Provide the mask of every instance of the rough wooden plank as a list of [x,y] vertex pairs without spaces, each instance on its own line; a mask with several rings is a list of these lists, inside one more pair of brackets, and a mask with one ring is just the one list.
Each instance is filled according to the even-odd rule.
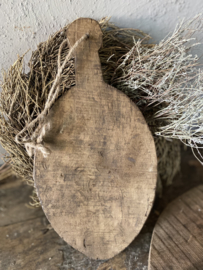
[[41,270],[39,269],[48,270],[79,270],[83,269],[94,270],[105,270],[109,269],[122,270],[130,270],[132,269],[143,270],[147,269],[146,266],[149,249],[150,238],[150,234],[142,234],[138,236],[132,245],[130,245],[127,249],[108,261],[98,260],[94,260],[89,258],[64,242],[49,226],[45,217],[44,217],[18,223],[0,228],[0,269],[13,270]]
[[[50,225],[47,226],[48,222],[46,219],[39,219],[38,217],[43,214],[41,209],[28,208],[29,196],[31,193],[31,187],[22,184],[22,180],[14,179],[7,179],[7,181],[0,185],[0,194],[4,191],[3,197],[0,195],[0,205],[9,205],[9,208],[3,210],[4,216],[1,216],[1,220],[0,235],[0,269],[36,269],[51,270],[55,269],[64,270],[79,270],[83,269],[94,270],[114,269],[119,270],[128,270],[133,269],[142,270],[146,270],[151,234],[146,232],[139,235],[127,249],[113,258],[107,261],[99,260],[94,260],[89,258],[64,242],[61,238],[51,231]],[[62,251],[62,257],[59,253],[60,259],[57,263],[59,266],[57,267],[55,260],[50,259],[47,264],[47,258],[50,250],[55,249],[56,253],[54,256],[58,254],[58,250]],[[44,247],[39,260],[37,254],[37,250],[41,248],[41,246]],[[35,243],[35,247],[30,248],[29,243]],[[23,233],[18,234],[22,231],[22,227],[26,227]],[[16,245],[19,245],[20,242],[19,250],[16,250]],[[19,237],[16,241],[13,236]],[[25,232],[27,227],[29,234]],[[41,236],[41,241],[37,238]],[[6,241],[8,237],[11,241]],[[39,220],[42,225],[39,226]],[[26,252],[21,252],[22,250],[26,250]],[[33,235],[33,229],[34,228],[35,232]],[[50,247],[47,243],[51,243]]]
[[[163,198],[158,198],[157,196],[156,202],[148,220],[140,234],[135,239],[129,247],[113,258],[107,261],[97,261],[89,258],[63,242],[62,245],[59,235],[55,242],[56,250],[60,249],[63,253],[61,262],[61,266],[56,269],[63,270],[99,270],[121,270],[147,270],[148,258],[151,236],[151,232],[157,219],[157,213],[162,211],[170,201],[182,194],[182,192],[192,188],[192,186],[197,185],[203,182],[202,178],[203,172],[203,166],[199,166],[196,162],[190,150],[186,151],[188,152],[182,151],[182,171],[181,175],[178,175],[172,186],[167,188],[164,192]],[[29,202],[30,188],[26,189],[18,186],[22,184],[22,182],[15,179],[8,179],[2,186],[0,183],[0,189],[21,188],[21,191],[15,192],[15,189],[10,190],[8,197],[4,196],[4,202],[10,202],[13,208],[18,202],[19,198],[24,197],[25,201],[24,200],[25,205]],[[15,242],[9,240],[9,247],[7,247],[7,252],[9,249],[9,254],[7,254],[5,258],[2,253],[0,257],[3,264],[7,261],[7,266],[11,265],[15,270],[16,268],[12,266],[13,260],[13,249],[15,245]],[[33,268],[39,270],[40,269],[46,270],[47,266],[47,255],[49,251],[44,250],[43,254],[45,254],[46,259],[42,260],[45,264],[42,263],[39,269],[36,266],[39,260],[36,256],[32,263]],[[26,256],[32,257],[32,249],[29,249],[29,251],[25,253],[21,253],[22,264],[21,267],[26,269],[23,262],[27,262]],[[5,232],[1,231],[2,228],[0,226],[0,242],[1,244],[5,236]],[[16,214],[28,209],[24,207],[20,204]],[[23,226],[27,215],[23,215],[24,221],[18,223],[21,228]],[[55,270],[56,265],[48,264],[50,270]],[[45,225],[45,229],[42,232],[49,234],[50,230]],[[24,241],[23,235],[18,237],[21,243]],[[43,241],[52,241],[52,234],[50,234],[50,240],[43,238]],[[29,234],[33,241],[35,240],[35,235]],[[49,245],[46,245],[45,249],[49,249]],[[35,223],[33,215],[33,227]],[[0,194],[0,202],[2,198]],[[29,212],[27,216],[29,220]],[[45,243],[40,244],[45,246]],[[50,260],[50,263],[55,261]],[[3,251],[4,247],[0,250]],[[26,245],[25,249],[28,249]],[[12,231],[15,233],[16,230]]]
[[0,226],[4,226],[20,222],[37,217],[43,216],[44,214],[41,208],[34,208],[28,205],[31,200],[29,196],[32,194],[32,187],[28,186],[25,182],[23,183],[21,179],[17,179],[13,177],[12,177],[3,182],[3,180],[0,185]]
[[54,231],[47,228],[48,223],[45,217],[41,218],[36,218],[32,220],[26,221],[12,225],[3,227],[0,228],[1,241],[0,242],[0,269],[5,270],[57,270],[62,263],[63,259],[62,257],[63,253],[60,249],[61,245],[63,245],[63,241],[59,237]]
[[150,251],[149,269],[152,270],[176,270],[180,269],[183,270],[194,269],[203,270],[203,184],[187,192],[168,205],[167,207],[161,215],[156,224],[154,229]]
[[149,250],[150,243],[151,237],[151,233],[141,233],[133,242],[131,245],[122,252],[110,259],[105,261],[103,260],[94,260],[89,258],[75,249],[68,245],[67,244],[62,248],[63,252],[63,262],[61,270],[71,269],[72,270],[79,270],[83,269],[94,270],[135,270],[133,269],[140,270],[147,270],[147,266]]
[[76,50],[76,86],[72,88],[54,104],[45,122],[50,124],[50,129],[44,139],[45,145],[51,150],[51,154],[46,158],[37,149],[35,157],[35,170],[34,175],[39,197],[46,215],[56,232],[68,243],[91,258],[107,259],[112,257],[128,246],[140,231],[150,212],[154,199],[157,176],[157,162],[154,141],[144,118],[139,110],[135,105],[126,95],[114,88],[104,83],[102,75],[98,52],[102,42],[102,33],[98,22],[90,19],[78,19],[69,26],[68,35],[71,47],[84,33],[89,33],[89,38],[81,43]]

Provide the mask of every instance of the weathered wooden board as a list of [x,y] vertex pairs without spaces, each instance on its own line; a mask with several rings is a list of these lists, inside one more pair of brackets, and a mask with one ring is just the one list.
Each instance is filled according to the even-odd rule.
[[47,221],[45,217],[40,218],[36,218],[33,220],[29,220],[18,223],[0,228],[1,239],[0,244],[0,269],[5,270],[39,270],[41,269],[46,270],[55,270],[59,269],[59,265],[61,265],[62,261],[63,252],[59,250],[63,242],[54,231],[47,228]]
[[[75,249],[68,245],[67,245],[62,248],[64,257],[63,266],[70,267],[67,269],[79,270],[83,269],[94,270],[147,270],[147,265],[149,250],[151,235],[151,233],[141,233],[133,242],[130,246],[120,253],[114,257],[108,260],[94,260],[89,258]],[[66,268],[61,267],[65,270]]]
[[30,198],[29,196],[32,194],[32,188],[20,179],[12,177],[0,182],[0,269],[5,270],[41,270],[39,269],[48,270],[59,270],[58,264],[62,266],[63,258],[63,252],[59,250],[63,242],[53,230],[50,230],[50,226],[41,208],[33,208],[29,206]]
[[22,179],[17,179],[13,177],[11,177],[8,181],[4,182],[2,181],[0,185],[0,227],[2,226],[6,226],[17,223],[17,222],[21,222],[38,217],[43,216],[43,212],[41,208],[34,208],[29,205],[30,200],[31,202],[30,195],[32,194],[32,190],[33,188],[22,182]]
[[154,229],[150,251],[149,269],[152,270],[194,270],[203,270],[203,185],[201,185],[184,194],[168,205],[168,206],[161,215],[156,224]]
[[94,260],[90,259],[86,256],[67,244],[58,236],[54,230],[48,227],[46,217],[42,218],[37,218],[8,226],[0,227],[0,269],[5,270],[67,270],[82,270],[80,269],[89,270],[129,270],[133,269],[142,270],[146,269],[148,253],[149,252],[150,234],[142,234],[137,237],[133,246],[128,247],[127,249],[108,261]]
[[146,269],[150,241],[151,233],[147,232],[139,234],[135,241],[123,252],[108,261],[94,260],[90,259],[64,242],[50,226],[41,209],[28,208],[29,197],[31,194],[31,187],[23,184],[21,180],[10,178],[0,184],[0,269],[5,270],[50,270],[63,270],[67,269],[78,270],[84,269],[93,270],[104,270],[109,269],[124,270],[133,269],[142,270]]
[[139,110],[135,105],[126,95],[103,82],[98,52],[102,42],[102,33],[99,25],[96,21],[89,19],[78,19],[69,26],[68,33],[68,38],[71,46],[82,36],[88,32],[89,38],[81,43],[76,50],[76,86],[72,88],[54,104],[45,122],[50,123],[50,129],[44,138],[45,146],[51,150],[51,154],[45,159],[40,151],[36,151],[34,176],[37,189],[45,214],[58,234],[68,243],[91,258],[107,259],[112,257],[128,246],[140,231],[150,212],[154,199],[157,176],[157,161],[154,141],[144,118]]
[[[42,211],[26,208],[30,199],[31,191],[29,186],[24,186],[20,181],[13,179],[9,179],[0,183],[0,212],[1,210],[0,225],[0,259],[1,263],[0,269],[19,270],[35,269],[52,270],[79,270],[83,269],[92,270],[143,270],[147,270],[148,258],[151,236],[151,232],[157,219],[157,213],[162,211],[170,201],[195,186],[202,183],[203,167],[196,162],[189,148],[187,152],[183,151],[182,166],[182,173],[175,180],[172,186],[164,190],[164,194],[162,199],[157,197],[156,202],[149,218],[143,229],[127,249],[108,261],[92,260],[62,241],[59,236],[48,228],[44,219],[39,227],[39,216],[43,215]],[[33,250],[34,248],[36,257],[37,243],[44,247],[40,255],[40,260],[35,257],[33,261]],[[49,255],[50,249],[55,250],[57,258],[61,260],[56,262],[53,258],[49,261]],[[17,240],[22,249],[27,252],[13,253]],[[25,225],[30,234],[23,233],[17,236],[16,232]],[[5,235],[11,236],[15,234],[18,239],[9,240]],[[38,235],[37,230],[39,230],[41,240],[36,243],[34,242]],[[30,238],[30,244],[35,243],[33,249],[28,247],[28,238]],[[14,264],[16,258],[21,259],[21,263]],[[24,224],[28,221],[33,221],[28,225]],[[60,250],[63,252],[62,257],[59,251]],[[34,228],[36,233],[32,234]],[[10,227],[9,231],[4,230]],[[5,241],[7,242],[5,249]],[[15,224],[19,226],[12,226]],[[20,220],[22,217],[22,223]],[[1,267],[4,264],[4,268]]]

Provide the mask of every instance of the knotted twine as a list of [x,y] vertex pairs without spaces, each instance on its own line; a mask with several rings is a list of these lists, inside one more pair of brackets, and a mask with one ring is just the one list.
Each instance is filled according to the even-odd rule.
[[[39,115],[22,129],[15,137],[15,142],[19,144],[24,145],[29,156],[31,157],[33,156],[36,149],[37,149],[42,152],[42,153],[45,158],[51,153],[50,149],[44,146],[43,139],[46,133],[50,128],[50,123],[47,123],[43,125],[44,119],[48,112],[54,103],[60,91],[60,87],[59,85],[61,77],[63,70],[64,69],[66,64],[70,59],[72,55],[72,54],[81,42],[86,39],[90,37],[88,33],[86,33],[77,41],[75,43],[69,51],[62,65],[61,64],[61,52],[64,45],[64,44],[68,42],[68,40],[67,39],[62,42],[59,49],[58,58],[58,71],[55,79],[51,88],[43,110]],[[39,124],[38,125],[33,132],[33,133],[30,137],[27,135],[22,136],[25,132],[32,128],[36,125],[37,122]]]

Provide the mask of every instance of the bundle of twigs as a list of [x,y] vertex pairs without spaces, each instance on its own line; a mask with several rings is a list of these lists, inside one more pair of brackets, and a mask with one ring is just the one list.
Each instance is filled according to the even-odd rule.
[[[122,62],[117,69],[122,69],[123,75],[114,79],[119,88],[132,98],[142,110],[148,120],[149,125],[155,124],[155,134],[168,139],[178,139],[188,146],[192,148],[193,152],[203,165],[203,157],[199,149],[203,148],[203,104],[202,100],[203,94],[203,71],[197,68],[199,64],[198,62],[199,58],[188,53],[192,47],[197,46],[196,39],[192,37],[194,33],[201,29],[202,25],[200,14],[192,20],[185,23],[183,22],[179,23],[173,33],[152,48],[143,47],[141,40],[135,41],[134,45],[128,53],[122,58]],[[150,110],[153,106],[154,111]],[[148,112],[151,111],[152,115]]]
[[[163,63],[167,62],[173,52],[175,55],[173,59],[178,63],[180,56],[177,52],[179,44],[168,50],[167,46],[159,47],[146,43],[150,37],[144,33],[136,29],[122,29],[115,26],[105,19],[100,22],[103,33],[103,46],[99,52],[102,68],[104,80],[108,83],[123,91],[139,106],[145,117],[154,136],[157,150],[159,178],[165,181],[165,183],[170,183],[173,177],[179,168],[180,160],[180,146],[178,140],[167,140],[155,134],[158,130],[161,122],[165,126],[165,119],[155,117],[160,109],[166,108],[167,101],[160,102],[160,94],[155,98],[156,93],[152,91],[159,82],[167,78],[167,74],[176,72],[173,68],[172,62],[166,67]],[[48,95],[57,73],[58,67],[57,62],[58,58],[59,48],[62,43],[66,38],[67,25],[44,42],[39,44],[37,50],[33,52],[29,64],[30,71],[25,73],[23,63],[23,56],[18,58],[8,71],[3,73],[2,91],[0,99],[0,142],[8,153],[5,157],[5,160],[10,162],[16,174],[27,180],[29,184],[33,185],[33,159],[29,157],[24,147],[15,142],[15,136],[29,123],[39,115],[44,108]],[[60,92],[58,98],[75,85],[74,60],[72,57],[68,62],[63,71],[62,78],[60,82]],[[63,61],[70,50],[66,42],[61,51],[61,61]],[[165,62],[162,56],[162,62],[155,64],[155,60],[159,56],[157,52],[165,56]],[[34,192],[33,199],[33,205],[40,205]],[[26,135],[30,136],[33,130],[31,128]],[[180,74],[186,72],[184,68],[181,68]],[[153,54],[156,56],[152,64],[152,58]],[[176,37],[181,40],[181,34]],[[149,64],[146,59],[150,59]],[[150,99],[152,95],[155,99]]]

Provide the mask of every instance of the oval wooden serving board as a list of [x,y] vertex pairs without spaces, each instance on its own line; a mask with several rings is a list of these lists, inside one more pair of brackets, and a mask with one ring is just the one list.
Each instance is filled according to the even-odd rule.
[[150,251],[149,268],[151,270],[203,270],[203,185],[201,185],[184,194],[168,205],[168,206],[161,215],[158,220],[153,233]]
[[93,259],[109,259],[127,247],[139,232],[146,220],[151,208],[154,199],[157,176],[157,161],[154,141],[146,122],[140,111],[126,95],[114,88],[108,85],[103,81],[98,51],[102,43],[102,33],[99,25],[95,20],[82,18],[73,22],[68,29],[68,38],[71,47],[77,40],[88,32],[89,38],[81,43],[75,51],[75,58],[76,86],[72,88],[57,101],[51,109],[46,121],[50,123],[50,130],[44,139],[45,145],[51,150],[51,154],[45,159],[39,150],[35,152],[35,168],[34,173],[35,183],[44,212],[55,230],[67,243]]

